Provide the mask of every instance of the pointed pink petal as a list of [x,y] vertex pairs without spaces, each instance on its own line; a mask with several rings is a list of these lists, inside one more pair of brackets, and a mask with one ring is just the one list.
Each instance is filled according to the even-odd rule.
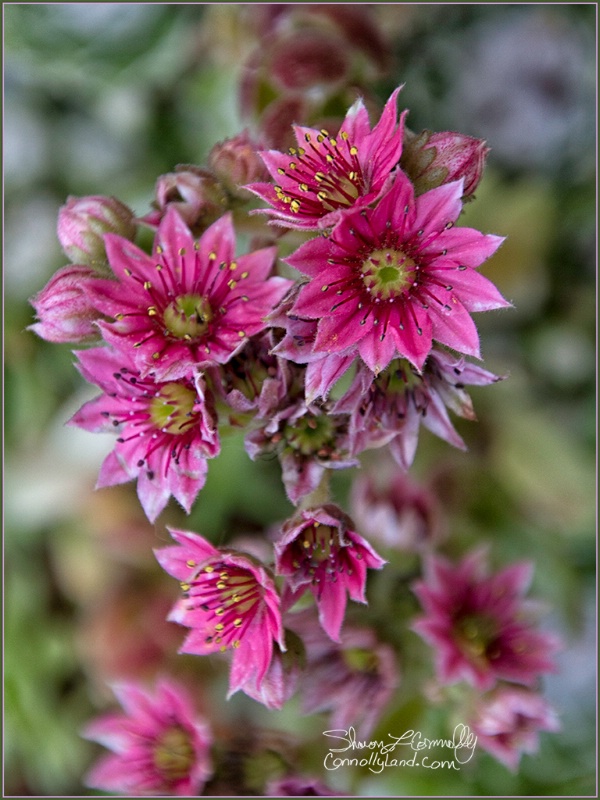
[[344,585],[340,580],[335,583],[329,582],[323,589],[321,596],[317,597],[317,601],[319,609],[319,621],[324,630],[333,641],[340,642],[340,633],[345,614],[347,600],[346,589]]
[[462,353],[480,358],[479,339],[477,330],[470,316],[462,304],[453,296],[450,310],[446,307],[438,307],[437,303],[432,303],[430,307],[433,338],[442,343]]
[[374,327],[359,343],[358,348],[360,355],[369,368],[377,375],[387,367],[396,354],[396,343],[394,334],[391,329],[387,329],[385,316],[378,326]]
[[463,179],[442,185],[424,193],[416,198],[416,212],[413,229],[415,233],[422,231],[420,235],[424,244],[430,234],[437,234],[442,231],[447,224],[455,222],[462,209]]
[[[451,272],[442,268],[438,269],[437,264],[428,270],[428,274],[451,286],[453,291],[457,298],[468,311],[473,312],[485,311],[512,306],[509,302],[505,300],[492,282],[471,268],[461,271],[455,270]],[[451,303],[452,295],[448,295],[445,302]]]
[[317,279],[328,267],[327,258],[328,260],[331,250],[331,242],[326,239],[322,236],[317,236],[303,244],[289,256],[283,259],[286,263],[298,270],[304,274]]
[[[424,247],[421,252],[438,254],[442,251],[446,251],[444,257],[457,263],[470,267],[477,267],[494,254],[504,241],[504,237],[488,234],[484,234],[477,230],[464,227],[453,227],[440,233],[439,237],[430,245]],[[426,197],[427,193],[420,197]]]
[[395,338],[398,353],[409,360],[418,370],[422,370],[423,366],[432,346],[432,322],[424,309],[418,303],[412,303],[412,313],[406,306],[402,310],[402,315],[399,319],[398,324],[391,325],[391,329]]

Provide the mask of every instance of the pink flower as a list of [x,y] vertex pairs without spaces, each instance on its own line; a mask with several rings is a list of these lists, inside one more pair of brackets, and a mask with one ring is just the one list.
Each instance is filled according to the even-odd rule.
[[280,611],[280,599],[270,573],[251,556],[224,549],[217,549],[200,535],[180,530],[168,529],[178,545],[156,550],[155,555],[163,569],[180,581],[184,596],[173,609],[168,619],[192,629],[179,652],[202,655],[233,650],[228,697],[250,682],[259,690],[273,658],[273,641],[277,643],[281,651],[285,649]]
[[137,479],[137,494],[147,516],[152,523],[165,507],[172,494],[188,513],[205,480],[207,471],[206,459],[218,455],[220,448],[212,396],[206,392],[202,376],[198,373],[193,381],[185,379],[157,384],[150,375],[142,378],[129,353],[116,351],[109,347],[99,347],[77,353],[80,371],[87,380],[104,390],[101,396],[84,404],[71,420],[71,424],[93,432],[111,431],[120,433],[114,448],[101,467],[97,487],[105,487]]
[[102,317],[91,302],[87,287],[90,281],[98,277],[98,273],[94,268],[84,265],[68,265],[58,270],[43,289],[30,300],[39,321],[28,327],[44,340],[56,343],[81,343],[99,339],[99,332],[95,322]]
[[70,196],[59,211],[57,227],[57,236],[64,251],[73,263],[101,266],[106,262],[106,253],[103,235],[109,233],[117,234],[129,240],[133,240],[137,230],[134,214],[129,208],[115,197],[95,196],[76,197]]
[[164,795],[187,796],[199,794],[212,772],[210,754],[211,735],[205,721],[195,715],[192,702],[184,689],[173,681],[164,679],[159,681],[153,694],[136,683],[121,683],[112,688],[125,713],[108,713],[86,725],[83,736],[106,746],[113,752],[103,757],[92,768],[86,777],[86,785],[103,791],[121,793],[125,796],[143,796]]
[[342,414],[350,414],[349,430],[352,453],[357,454],[369,449],[387,445],[397,464],[405,470],[409,469],[415,456],[421,425],[453,446],[466,451],[466,445],[453,426],[447,409],[468,420],[476,420],[471,399],[464,389],[465,385],[483,386],[499,381],[500,377],[480,367],[456,358],[436,346],[432,351],[421,374],[407,361],[402,359],[394,360],[385,371],[374,378],[369,368],[360,363],[351,386],[334,406],[333,411]]
[[295,504],[317,488],[327,469],[337,470],[358,466],[359,462],[351,455],[348,434],[348,418],[344,415],[332,415],[329,408],[306,404],[303,400],[290,398],[278,410],[273,410],[260,427],[250,431],[245,438],[245,450],[253,461],[266,454],[276,453],[282,467],[282,478],[288,499]]
[[413,628],[435,651],[435,663],[438,680],[446,684],[464,680],[481,690],[491,689],[499,679],[531,686],[538,680],[540,674],[555,670],[551,655],[559,647],[556,637],[535,630],[534,603],[523,599],[531,578],[532,566],[525,562],[519,562],[493,575],[488,575],[484,551],[478,550],[454,565],[439,557],[432,557],[427,561],[425,578],[415,583],[413,589],[426,613],[414,623]]
[[397,104],[398,88],[391,95],[376,126],[371,131],[367,111],[360,99],[349,110],[336,136],[332,136],[328,131],[297,126],[293,126],[297,147],[291,148],[288,155],[274,150],[260,153],[275,183],[254,183],[246,186],[274,208],[262,211],[284,227],[312,229],[331,227],[348,208],[362,208],[375,200],[388,184],[391,172],[398,162],[402,151],[403,125],[406,111],[397,119]]
[[499,236],[485,235],[471,228],[453,227],[462,209],[463,181],[445,184],[416,198],[411,182],[399,171],[392,186],[373,208],[349,211],[334,229],[330,237],[317,237],[305,243],[286,261],[311,279],[302,288],[291,312],[301,317],[320,320],[312,352],[324,355],[358,353],[373,373],[378,374],[396,357],[405,357],[421,371],[435,340],[462,353],[479,357],[479,338],[469,312],[489,310],[509,305],[490,281],[474,269],[495,252],[503,240]]
[[118,280],[98,280],[92,284],[93,301],[98,310],[116,321],[100,324],[104,338],[120,350],[128,350],[132,355],[143,378],[153,372],[157,381],[169,381],[191,376],[196,366],[224,363],[243,347],[248,338],[264,329],[263,319],[285,293],[292,282],[279,277],[267,278],[272,268],[276,252],[275,248],[265,248],[234,259],[234,228],[229,213],[220,218],[196,241],[176,211],[169,207],[159,226],[152,257],[119,236],[106,235],[106,244],[109,262]]
[[477,736],[479,744],[494,757],[513,771],[516,771],[522,753],[536,753],[538,748],[538,732],[543,731],[555,732],[561,728],[553,709],[539,694],[528,689],[506,685],[501,685],[490,694],[479,701],[475,718],[469,722]]
[[435,496],[424,486],[419,485],[402,472],[396,470],[392,473],[379,476],[374,470],[357,476],[353,484],[350,501],[353,516],[360,530],[371,540],[394,549],[407,552],[423,552],[431,549],[440,536],[440,515]]
[[385,563],[367,542],[355,532],[353,521],[337,507],[331,504],[300,511],[281,528],[281,536],[275,544],[276,572],[286,577],[292,593],[298,598],[307,588],[311,591],[318,605],[320,622],[330,638],[338,642],[346,608],[347,594],[356,602],[366,603],[365,593],[367,568],[380,569]]
[[359,740],[366,740],[372,733],[382,715],[387,709],[400,680],[398,664],[392,647],[379,641],[373,631],[367,628],[345,628],[339,643],[332,642],[318,625],[311,608],[288,616],[286,622],[303,640],[306,652],[306,666],[299,688],[303,713],[308,714],[329,711],[330,717],[327,724],[333,729],[342,730],[355,729]]

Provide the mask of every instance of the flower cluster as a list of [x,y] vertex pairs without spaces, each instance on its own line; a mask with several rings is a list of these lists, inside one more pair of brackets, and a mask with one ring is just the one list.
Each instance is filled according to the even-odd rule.
[[[248,130],[212,149],[207,167],[181,166],[158,179],[151,212],[138,218],[116,198],[71,198],[59,215],[58,236],[72,264],[60,270],[32,301],[39,320],[31,328],[49,341],[92,345],[76,353],[80,374],[102,392],[76,412],[69,423],[88,431],[116,433],[114,448],[101,465],[98,488],[137,480],[137,495],[148,520],[155,524],[172,496],[188,515],[205,483],[210,459],[219,457],[223,433],[235,426],[244,430],[246,454],[254,461],[269,454],[278,459],[285,493],[294,508],[289,518],[271,526],[260,547],[216,546],[198,533],[169,526],[174,544],[154,550],[160,566],[179,582],[181,594],[167,618],[188,630],[179,653],[222,656],[229,664],[229,696],[240,691],[271,709],[279,709],[298,691],[304,713],[329,712],[334,726],[358,725],[362,736],[370,735],[401,680],[393,642],[346,619],[350,601],[366,605],[368,579],[387,564],[371,542],[423,558],[425,576],[414,587],[426,613],[412,627],[435,648],[436,673],[441,684],[464,679],[485,694],[472,722],[486,748],[513,768],[519,751],[533,749],[536,729],[553,729],[553,717],[534,690],[539,675],[552,669],[553,640],[533,628],[524,594],[530,570],[519,563],[489,578],[479,553],[454,567],[433,552],[441,539],[436,499],[405,477],[415,457],[421,425],[456,448],[467,449],[448,413],[473,421],[475,414],[465,387],[490,385],[501,379],[466,357],[482,358],[473,314],[511,305],[478,269],[500,247],[503,238],[457,224],[464,204],[480,181],[487,149],[484,142],[452,132],[414,134],[405,127],[407,112],[397,113],[401,87],[392,92],[374,125],[362,99],[356,100],[343,119],[318,129],[294,123],[290,150],[265,149],[278,143],[263,124],[261,144]],[[114,690],[127,711],[92,723],[86,734],[114,750],[90,772],[89,785],[111,791],[181,794],[198,791],[210,773],[207,728],[193,717],[189,700],[166,681],[153,697],[134,684]],[[368,473],[352,492],[358,524],[331,498],[330,473],[359,467],[364,453],[385,448],[397,470],[384,488],[369,484]],[[291,56],[272,40],[256,70],[270,64],[279,89],[311,87],[309,38],[302,28],[290,34]],[[329,58],[345,75],[344,38],[353,39],[349,28],[316,35],[333,42]],[[254,235],[243,254],[236,253],[236,231],[245,221]],[[306,73],[286,70],[287,57],[306,64]],[[152,247],[140,246],[142,228],[152,229]],[[262,22],[270,32],[277,24],[262,9]],[[288,231],[294,252],[277,247]],[[257,209],[256,196],[270,207]]]

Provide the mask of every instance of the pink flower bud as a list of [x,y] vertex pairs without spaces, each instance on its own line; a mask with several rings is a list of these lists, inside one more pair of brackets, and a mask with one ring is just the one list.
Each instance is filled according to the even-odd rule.
[[154,211],[142,218],[142,221],[152,227],[157,228],[168,207],[174,206],[185,223],[197,234],[201,233],[227,211],[227,199],[222,186],[212,171],[191,165],[178,165],[175,172],[162,175],[158,178],[155,189]]
[[115,233],[133,241],[136,231],[135,215],[127,206],[114,197],[96,196],[75,197],[69,196],[65,205],[61,207],[58,217],[57,235],[63,250],[73,263],[96,265],[106,262],[106,254],[103,237],[107,233]]
[[425,130],[417,135],[405,128],[404,149],[401,160],[402,167],[414,184],[416,193],[420,195],[435,187],[463,178],[464,182],[463,199],[472,195],[481,180],[486,156],[490,149],[485,146],[485,141],[455,132],[441,132],[435,133]]
[[208,162],[210,166],[226,188],[236,195],[240,187],[247,183],[269,179],[269,174],[257,152],[262,146],[253,140],[246,129],[235,137],[224,140],[213,147],[208,157]]
[[36,312],[39,321],[28,327],[47,341],[58,343],[82,343],[97,338],[98,332],[94,322],[103,316],[91,305],[90,294],[86,288],[89,281],[97,278],[98,274],[92,267],[85,265],[69,265],[58,270],[43,289],[30,301]]

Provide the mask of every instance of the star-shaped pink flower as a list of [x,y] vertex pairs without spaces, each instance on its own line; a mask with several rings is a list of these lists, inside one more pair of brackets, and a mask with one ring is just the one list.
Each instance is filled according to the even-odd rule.
[[301,289],[290,314],[319,321],[312,353],[345,355],[356,352],[376,375],[396,357],[405,357],[420,371],[435,341],[467,355],[480,356],[478,334],[470,313],[510,306],[491,282],[475,270],[501,245],[503,238],[464,227],[453,227],[462,209],[463,180],[443,185],[416,197],[411,183],[403,173],[398,171],[393,185],[373,208],[352,211],[346,214],[328,237],[317,237],[305,243],[286,261],[310,279]]
[[225,363],[254,335],[265,328],[264,318],[283,297],[292,282],[280,277],[270,277],[277,249],[269,247],[235,258],[235,234],[230,213],[226,214],[209,227],[197,241],[174,208],[168,208],[159,226],[152,254],[148,255],[125,238],[110,234],[105,237],[108,260],[117,280],[99,280],[90,282],[91,297],[95,308],[115,321],[99,323],[103,337],[117,348],[130,351],[143,377],[153,372],[157,381],[168,381],[190,376],[198,365],[206,366]]
[[300,126],[293,126],[297,147],[291,148],[288,155],[275,150],[259,153],[276,183],[253,183],[246,186],[273,207],[260,212],[271,216],[274,222],[289,228],[314,229],[331,227],[350,208],[363,207],[374,201],[389,183],[391,172],[398,163],[402,152],[405,111],[398,122],[397,109],[397,97],[401,87],[393,92],[386,104],[377,124],[371,129],[367,112],[361,99],[350,108],[337,134]]

